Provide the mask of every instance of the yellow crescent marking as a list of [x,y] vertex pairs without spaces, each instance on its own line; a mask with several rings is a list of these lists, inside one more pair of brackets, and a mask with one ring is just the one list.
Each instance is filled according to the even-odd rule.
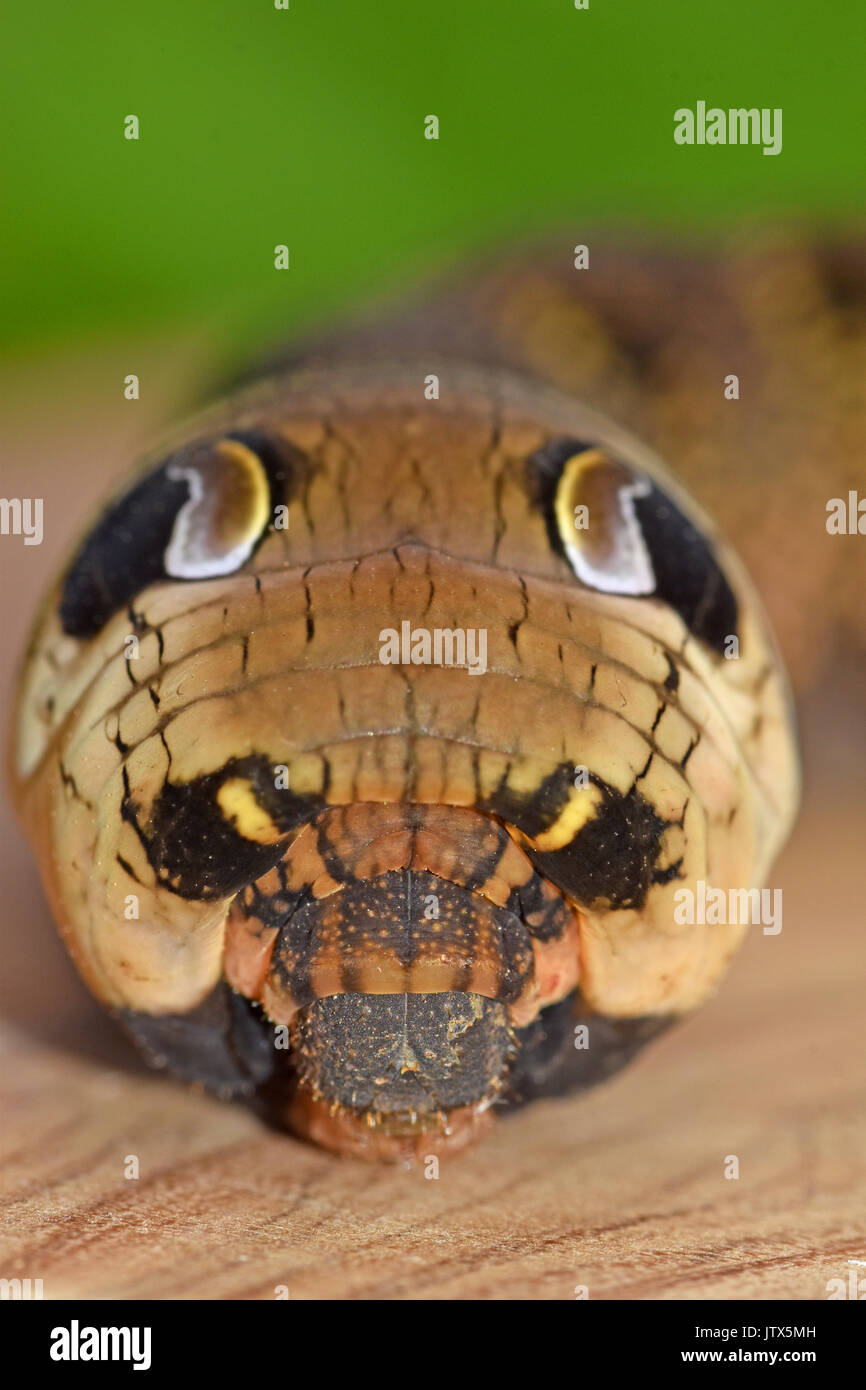
[[222,784],[217,794],[217,801],[225,817],[232,822],[243,837],[263,844],[276,843],[284,834],[257,801],[250,782],[242,778],[231,778]]
[[570,844],[578,833],[596,813],[602,797],[601,789],[593,784],[589,786],[572,791],[568,801],[554,823],[539,835],[532,838],[530,842],[534,849],[546,852],[559,850]]
[[587,449],[570,457],[563,467],[554,501],[554,510],[557,527],[564,544],[576,544],[576,534],[574,508],[580,482],[587,471],[594,467],[607,463],[607,456],[599,449]]
[[223,439],[216,444],[216,452],[238,468],[239,480],[246,492],[245,505],[248,511],[245,530],[255,537],[263,531],[269,520],[270,506],[270,486],[267,473],[259,457],[239,440]]

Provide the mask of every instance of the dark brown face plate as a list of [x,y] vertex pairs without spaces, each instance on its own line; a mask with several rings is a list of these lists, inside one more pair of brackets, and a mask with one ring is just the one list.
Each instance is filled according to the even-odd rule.
[[377,1124],[388,1120],[416,1128],[418,1116],[438,1117],[442,1123],[456,1108],[489,1106],[500,1088],[516,1045],[505,1007],[472,992],[369,994],[362,991],[319,999],[302,1013],[293,1035],[298,1081],[314,1098],[372,1118]]

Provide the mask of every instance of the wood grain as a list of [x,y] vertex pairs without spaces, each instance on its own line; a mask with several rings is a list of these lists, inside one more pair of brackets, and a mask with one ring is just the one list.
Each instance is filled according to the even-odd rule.
[[[81,987],[55,936],[28,853],[6,810],[2,824],[2,1133],[0,1277],[42,1278],[46,1298],[271,1299],[283,1284],[293,1299],[572,1299],[581,1284],[592,1299],[825,1298],[827,1280],[847,1276],[849,1258],[866,1259],[866,1058],[864,1054],[863,797],[866,749],[862,724],[862,670],[836,671],[809,695],[802,722],[808,774],[804,815],[772,882],[783,889],[784,926],[775,938],[755,930],[714,1002],[647,1052],[620,1078],[585,1098],[540,1104],[502,1122],[481,1148],[441,1164],[439,1177],[335,1159],[265,1129],[252,1117],[145,1071]],[[50,498],[82,516],[100,482],[85,428],[71,402],[52,422],[23,431],[19,406],[7,408],[8,431],[25,443],[4,492],[29,496],[28,469],[64,447]],[[3,645],[19,641],[36,594],[69,532],[54,516],[44,547],[14,553],[15,582],[4,584]],[[121,410],[108,411],[102,447],[138,433]],[[724,1178],[728,1155],[739,1158],[739,1180]],[[129,1155],[139,1159],[139,1179],[123,1176]]]

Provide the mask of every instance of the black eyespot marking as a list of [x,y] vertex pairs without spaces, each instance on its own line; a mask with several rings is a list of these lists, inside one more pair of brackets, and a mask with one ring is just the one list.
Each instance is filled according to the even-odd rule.
[[[64,631],[77,639],[93,636],[145,587],[167,577],[196,578],[231,572],[247,560],[270,528],[274,506],[291,501],[305,457],[289,443],[256,431],[236,431],[212,440],[198,440],[178,450],[108,506],[74,558],[66,574],[59,602],[59,616]],[[231,517],[232,498],[221,499],[220,525],[211,537],[211,516],[191,526],[188,512],[206,511],[208,499],[194,495],[205,491],[204,480],[221,450],[225,459],[226,487],[231,486],[232,443],[243,447],[235,451],[234,467],[242,483]],[[188,556],[188,569],[177,569],[177,553]],[[228,541],[219,531],[226,529],[226,512],[231,523]],[[212,569],[208,568],[209,545],[213,545]]]
[[[223,768],[187,783],[165,782],[148,816],[144,818],[129,791],[120,807],[123,818],[133,825],[162,886],[184,897],[201,901],[226,897],[265,874],[284,853],[286,834],[320,810],[325,802],[321,794],[297,794],[275,788],[273,766],[263,755],[254,755],[228,761]],[[232,817],[233,799],[224,796],[225,788],[239,788],[258,838],[244,834],[244,818]],[[261,835],[261,821],[271,822],[271,831]]]
[[573,765],[563,763],[531,793],[517,793],[504,784],[488,800],[477,804],[522,832],[527,838],[524,848],[537,870],[571,899],[588,907],[600,905],[610,908],[641,908],[654,878],[656,864],[661,850],[661,838],[668,825],[634,786],[624,795],[592,773],[587,780],[593,790],[593,807],[570,840],[553,848],[543,848],[544,837],[564,821],[567,828],[567,805],[575,794]]
[[678,612],[691,633],[720,655],[724,654],[726,640],[738,631],[738,605],[732,590],[708,542],[697,528],[654,483],[648,495],[635,500],[635,508],[650,555],[656,579],[656,594]]
[[706,535],[648,475],[609,455],[604,449],[572,438],[552,440],[531,456],[527,463],[530,492],[544,516],[552,548],[565,559],[581,583],[600,592],[658,599],[678,613],[692,635],[723,656],[727,639],[737,633],[738,603]]
[[536,868],[570,898],[583,905],[611,909],[641,909],[654,879],[655,866],[660,853],[662,836],[669,824],[657,815],[651,804],[633,787],[624,795],[592,775],[589,781],[601,791],[601,800],[594,814],[567,845],[559,849],[544,851],[531,848],[527,851]]
[[60,619],[65,633],[78,638],[90,637],[98,632],[112,614],[120,609],[141,590],[164,576],[163,557],[170,538],[176,516],[188,496],[186,483],[168,478],[166,464],[144,479],[120,500],[109,507],[74,560],[65,578],[59,606]]

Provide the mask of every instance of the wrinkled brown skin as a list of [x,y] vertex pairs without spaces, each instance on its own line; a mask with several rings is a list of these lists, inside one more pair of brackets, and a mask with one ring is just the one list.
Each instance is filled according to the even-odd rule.
[[[301,586],[271,593],[287,654],[294,666],[339,667],[358,638],[359,615],[341,611],[346,587],[333,563],[368,552],[370,595],[405,617],[429,590],[431,557],[410,547],[394,555],[424,500],[428,543],[466,566],[486,565],[484,502],[472,493],[473,470],[508,479],[500,456],[522,457],[538,441],[538,427],[572,428],[559,400],[530,385],[514,390],[502,376],[474,377],[459,361],[513,366],[605,411],[659,451],[710,509],[758,574],[799,683],[808,682],[845,633],[862,624],[839,538],[827,537],[818,562],[803,566],[795,545],[807,513],[823,531],[826,500],[863,483],[854,463],[864,436],[862,392],[866,352],[861,261],[844,247],[816,249],[785,240],[705,257],[594,247],[590,274],[572,271],[568,255],[530,254],[484,270],[383,326],[360,327],[304,353],[314,373],[276,385],[208,416],[207,429],[264,419],[315,451],[331,483],[306,498],[311,536],[268,541],[250,570],[322,564],[314,573],[317,652],[302,651],[310,599]],[[88,895],[95,861],[84,862],[70,888],[69,860],[90,835],[84,810],[64,843],[53,843],[44,828],[68,809],[70,789],[51,751],[17,792],[64,935],[85,978],[107,1003],[156,1015],[193,1009],[223,975],[225,902],[197,904],[155,893],[147,932],[117,925],[126,882],[104,880],[111,925],[101,932],[91,904],[74,906],[77,894]],[[580,991],[599,1017],[665,1018],[695,1007],[714,986],[736,941],[714,958],[663,931],[622,920],[613,956],[607,954],[611,917],[581,912]],[[520,540],[485,581],[493,584],[493,660],[506,672],[515,651],[496,647],[496,622],[527,621],[522,598],[516,603],[515,574],[529,574],[532,618],[487,731],[483,746],[515,753],[511,730],[529,731],[519,756],[539,771],[547,734],[531,730],[538,700],[520,702],[519,678],[542,679],[551,655],[540,636],[556,624],[566,575],[545,553],[540,528],[531,530],[527,551]],[[775,783],[774,810],[765,824],[739,773],[727,790],[716,766],[693,764],[694,779],[747,824],[742,838],[693,861],[690,878],[760,882],[793,814],[798,777],[786,727],[785,691],[774,679],[762,691],[765,749],[750,754],[765,792]],[[400,696],[389,715],[387,686],[370,690],[353,713],[359,735],[381,726],[384,755],[368,765],[341,757],[330,768],[330,802],[385,802],[408,799],[472,807],[477,793],[455,747],[445,789],[432,744],[428,769],[414,726],[399,727]],[[225,708],[183,721],[183,706],[200,680],[209,691],[220,672],[183,659],[194,634],[184,630],[184,603],[163,600],[157,587],[152,610],[138,604],[153,632],[175,622],[168,677],[157,661],[138,680],[156,679],[178,721],[168,737],[174,776],[196,776],[249,747],[249,729],[263,727],[262,699],[227,717]],[[303,1088],[293,1091],[285,1118],[291,1126],[337,1151],[401,1159],[470,1142],[490,1119],[489,1106],[453,1110],[434,1135],[322,1105]],[[213,587],[213,609],[230,598],[233,632],[253,634],[244,654],[244,674],[255,678],[257,660],[272,660],[275,630],[256,648],[261,598],[233,580]],[[490,621],[460,594],[460,576],[436,556],[438,593],[450,596],[430,625]],[[85,747],[72,798],[93,796],[113,773],[114,749]],[[265,960],[235,949],[229,924],[226,973],[251,998],[262,998]],[[297,744],[294,772],[318,787],[317,757],[327,737]],[[321,692],[306,696],[296,677],[291,693],[302,700],[299,726],[315,727],[322,714]],[[742,671],[747,702],[749,666],[757,677],[765,657],[760,616]],[[431,710],[463,697],[429,670]],[[168,769],[145,757],[141,771],[142,805]],[[333,507],[337,479],[354,512],[338,539]],[[418,404],[425,373],[437,372],[443,399],[437,406]],[[284,721],[275,722],[269,757],[286,762]],[[726,402],[722,386],[729,371],[740,375],[740,401]],[[747,742],[755,732],[745,707],[737,735]],[[806,629],[801,616],[805,605],[827,619]],[[360,377],[331,363],[367,362]],[[353,660],[373,660],[364,636]],[[749,612],[751,589],[733,565]],[[561,996],[555,986],[536,1001],[539,1007]],[[132,741],[149,736],[134,715]],[[450,423],[449,394],[464,404]],[[643,675],[663,688],[664,668]],[[119,672],[113,698],[128,701]],[[106,646],[117,651],[123,620]],[[517,1027],[534,1017],[524,1002]],[[578,699],[582,676],[568,678]],[[565,969],[560,990],[575,982]]]
[[[634,238],[593,228],[482,259],[392,316],[385,331],[376,314],[318,345],[327,358],[391,350],[494,363],[525,371],[585,401],[632,431],[661,456],[738,550],[767,606],[795,691],[808,689],[841,651],[866,651],[866,618],[856,537],[829,536],[825,529],[827,501],[853,490],[866,497],[866,246],[861,228],[822,235],[753,226],[724,239],[676,240],[663,234]],[[571,246],[579,238],[590,247],[590,270],[573,270]],[[738,401],[725,400],[723,385],[731,372],[741,380]],[[292,348],[262,359],[269,363],[300,359]]]

